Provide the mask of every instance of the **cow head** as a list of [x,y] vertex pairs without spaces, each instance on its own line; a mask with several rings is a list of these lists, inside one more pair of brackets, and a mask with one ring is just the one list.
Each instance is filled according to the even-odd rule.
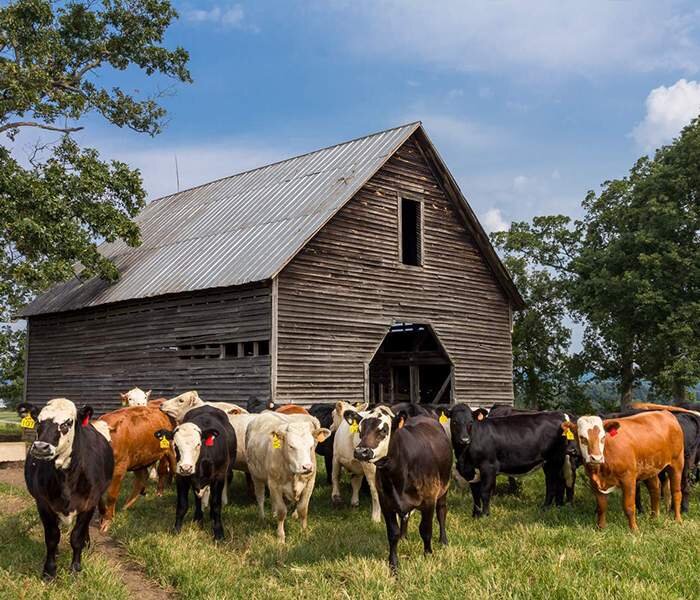
[[64,398],[51,399],[47,404],[35,417],[38,422],[37,431],[37,439],[33,443],[29,451],[32,458],[39,460],[53,460],[57,468],[69,468],[77,424],[86,426],[93,412],[92,408],[86,405],[79,412],[72,401]]
[[295,474],[310,474],[314,472],[316,464],[315,449],[317,443],[322,442],[331,435],[331,431],[326,428],[318,427],[318,421],[314,420],[289,422],[279,427],[271,433],[271,441],[273,450],[282,452],[286,463],[290,471]]
[[182,421],[186,413],[191,409],[202,405],[203,402],[196,391],[188,391],[164,402],[161,404],[160,409],[178,423]]
[[337,401],[332,416],[332,420],[331,431],[337,431],[337,430],[344,419],[344,413],[347,411],[355,411],[360,413],[366,410],[368,406],[368,403],[358,403],[354,405],[343,401]]
[[397,425],[396,419],[405,419],[405,414],[395,417],[392,410],[383,406],[379,406],[362,415],[353,410],[346,411],[342,417],[352,426],[356,424],[359,429],[360,440],[354,451],[355,459],[373,463],[387,456],[392,428]]
[[202,451],[202,445],[213,448],[220,434],[219,430],[214,428],[203,430],[195,424],[187,422],[179,426],[173,431],[161,429],[154,433],[155,437],[159,439],[165,438],[172,441],[176,457],[176,474],[183,476],[193,476]]
[[120,394],[122,406],[146,406],[148,402],[152,390],[144,391],[137,387],[135,387],[125,393]]
[[465,404],[460,403],[452,407],[450,417],[450,429],[452,441],[456,446],[465,447],[471,443],[471,435],[474,422],[478,420],[478,414],[476,418],[471,409]]
[[584,464],[595,465],[605,463],[604,455],[605,443],[607,435],[614,436],[620,428],[620,423],[616,420],[607,420],[604,422],[599,416],[585,416],[579,418],[575,425],[567,420],[561,425],[565,435],[567,431],[570,431],[578,445]]

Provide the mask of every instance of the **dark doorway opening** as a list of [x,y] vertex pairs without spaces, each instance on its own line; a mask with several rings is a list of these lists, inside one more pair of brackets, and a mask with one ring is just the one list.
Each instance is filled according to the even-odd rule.
[[383,341],[369,365],[369,388],[370,402],[396,403],[401,402],[424,403],[452,403],[452,377],[453,365],[432,329],[428,325],[409,323],[399,323],[392,326]]

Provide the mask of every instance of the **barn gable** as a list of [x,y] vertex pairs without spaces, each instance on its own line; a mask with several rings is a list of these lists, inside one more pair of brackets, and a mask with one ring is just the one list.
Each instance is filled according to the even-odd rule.
[[[418,129],[282,271],[273,286],[273,343],[276,347],[273,358],[273,397],[280,402],[347,401],[431,401],[435,399],[483,404],[512,401],[511,307],[519,305],[503,284],[502,276],[484,250],[485,236],[426,136]],[[402,253],[402,202],[420,203],[421,236],[419,265],[404,264]]]

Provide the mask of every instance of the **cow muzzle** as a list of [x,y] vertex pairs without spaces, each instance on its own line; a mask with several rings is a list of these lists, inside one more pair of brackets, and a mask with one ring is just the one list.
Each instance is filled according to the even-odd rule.
[[372,459],[374,455],[374,451],[370,448],[362,447],[357,447],[354,451],[354,458],[360,461],[368,461]]
[[591,464],[603,464],[604,462],[604,456],[602,455],[597,455],[599,456],[593,455],[589,455],[589,461],[587,461]]
[[35,441],[30,448],[30,455],[34,458],[40,460],[50,460],[54,458],[56,453],[56,448],[47,442]]
[[194,469],[193,465],[187,464],[178,464],[176,469],[179,475],[188,476],[193,474],[194,470]]

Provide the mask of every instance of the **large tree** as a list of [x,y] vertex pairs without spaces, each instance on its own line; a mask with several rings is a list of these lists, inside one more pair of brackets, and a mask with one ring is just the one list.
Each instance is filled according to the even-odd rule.
[[[139,243],[138,229],[132,219],[143,206],[145,198],[140,173],[122,162],[103,160],[95,149],[82,147],[75,137],[95,114],[113,125],[156,136],[161,131],[166,113],[158,101],[159,93],[143,98],[114,84],[119,71],[139,69],[148,76],[158,75],[188,83],[187,54],[182,48],[168,49],[163,45],[164,35],[177,14],[167,0],[118,0],[53,2],[48,0],[16,0],[0,8],[0,135],[5,136],[0,147],[0,242],[3,247],[0,257],[0,323],[4,323],[0,370],[0,386],[16,378],[16,359],[21,353],[22,341],[8,325],[20,306],[53,283],[72,277],[86,278],[96,276],[113,281],[118,275],[113,264],[97,252],[96,241],[122,239],[132,246]],[[15,148],[22,131],[47,132],[49,140],[35,141],[34,149],[24,161]],[[3,390],[11,398],[17,395],[16,386]]]

